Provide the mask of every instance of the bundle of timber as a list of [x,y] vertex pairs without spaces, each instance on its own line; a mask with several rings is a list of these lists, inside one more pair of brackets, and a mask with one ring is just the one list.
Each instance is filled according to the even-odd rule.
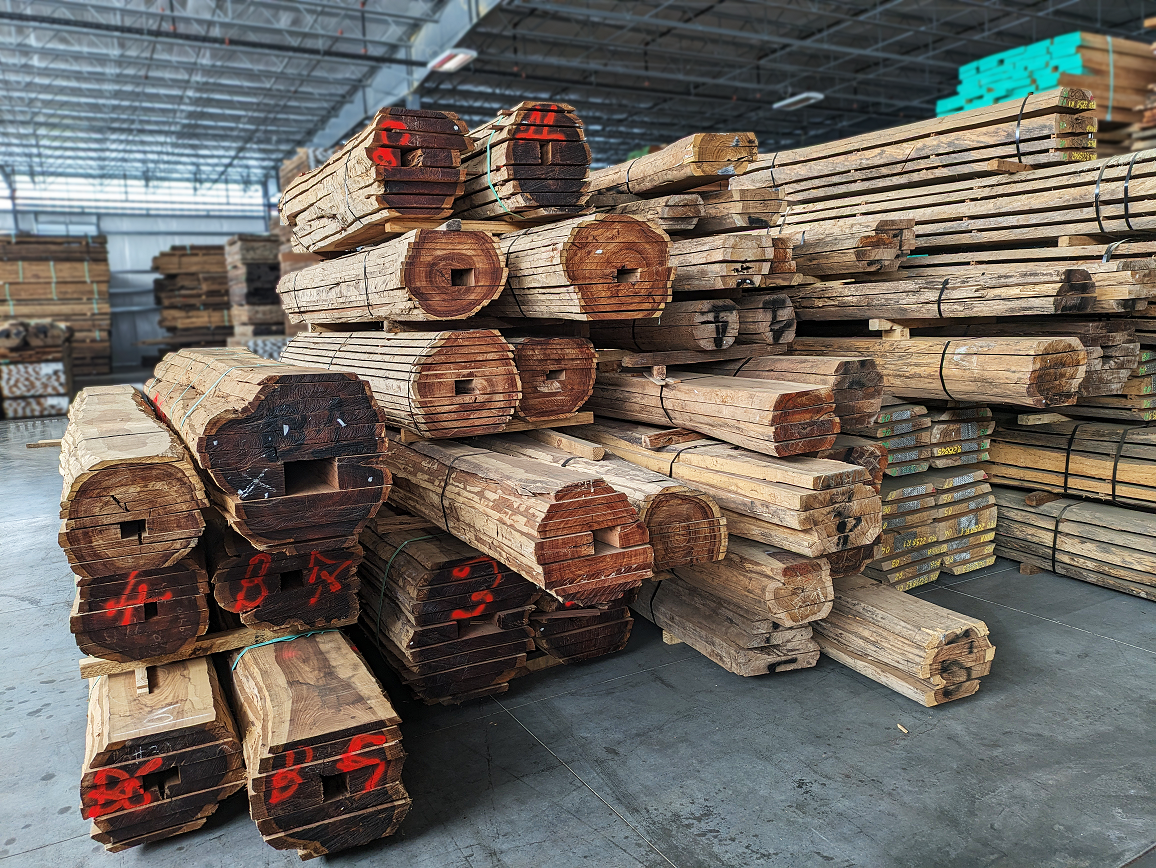
[[303,860],[368,843],[394,833],[412,804],[400,778],[405,754],[401,747],[400,720],[376,679],[345,636],[336,631],[323,631],[280,642],[253,645],[231,655],[232,701],[243,743],[251,816],[264,840],[276,849],[296,849]]
[[588,189],[593,193],[624,193],[650,197],[687,190],[742,174],[757,156],[757,137],[751,132],[733,133],[699,133],[688,136],[662,149],[607,168],[590,172]]
[[224,245],[193,245],[176,245],[152,258],[152,269],[164,275],[154,280],[154,296],[161,309],[159,324],[171,335],[162,343],[173,348],[223,346],[234,333],[230,309],[230,288]]
[[406,220],[441,220],[451,215],[454,199],[463,193],[465,176],[460,154],[469,148],[465,125],[454,113],[387,107],[379,110],[366,128],[349,139],[326,163],[293,179],[286,186],[279,202],[282,221],[290,227],[295,250],[319,253],[348,250],[407,231]]
[[565,419],[575,415],[591,395],[596,377],[597,357],[591,341],[581,338],[555,337],[510,337],[509,342],[512,348],[522,391],[514,414],[518,419],[529,422]]
[[528,619],[542,590],[514,571],[422,519],[399,517],[391,512],[380,516],[361,535],[366,554],[362,569],[362,610],[360,627],[391,668],[416,695],[427,703],[455,704],[474,698],[504,692],[534,646]]
[[584,320],[628,319],[656,317],[671,298],[671,286],[675,271],[670,262],[670,238],[663,230],[633,216],[615,214],[595,214],[501,235],[498,240],[508,273],[506,289],[490,305],[486,313],[502,317],[539,317]]
[[994,563],[994,530],[997,519],[997,511],[986,472],[980,470],[964,471],[931,471],[885,481],[882,493],[884,530],[877,548],[880,557],[864,569],[865,575],[903,590],[934,581],[942,569],[957,576]]
[[[278,253],[278,267],[281,278],[322,261],[322,257],[317,254],[294,248],[292,227],[285,223],[277,216],[270,220],[269,231],[277,236],[279,242]],[[320,166],[332,155],[332,150],[299,148],[294,156],[282,162],[279,174],[280,186],[282,194],[297,176]],[[304,329],[300,325],[291,324],[287,315],[285,325],[285,334],[291,336]],[[251,340],[247,347],[259,355],[276,359],[277,355],[269,355],[254,347]]]
[[464,319],[478,312],[502,292],[508,276],[496,240],[485,232],[461,230],[461,221],[450,221],[436,230],[418,229],[363,250],[286,273],[276,287],[291,322],[340,323],[383,320],[418,321]]
[[235,725],[209,657],[201,657],[148,668],[143,686],[134,671],[103,675],[89,681],[88,724],[80,785],[81,816],[92,821],[90,835],[111,853],[197,829],[214,813],[219,803],[244,786],[246,778],[242,751]]
[[792,258],[795,270],[801,274],[830,280],[866,276],[881,278],[894,274],[905,261],[916,243],[913,219],[907,218],[834,221],[829,225],[810,227],[795,235],[775,236],[781,240],[790,240],[793,245]]
[[745,292],[738,300],[739,330],[735,343],[769,345],[784,347],[793,341],[796,333],[796,319],[793,306],[788,295],[775,292]]
[[204,488],[184,447],[131,386],[107,386],[82,389],[69,412],[69,423],[61,442],[60,471],[63,477],[59,542],[75,575],[77,595],[70,621],[77,643],[84,652],[114,660],[133,660],[177,652],[191,645],[208,628],[207,583],[203,562],[193,552],[205,526],[200,510],[208,505]]
[[267,361],[239,348],[184,350],[165,356],[146,385],[147,397],[184,442],[208,481],[209,496],[232,527],[259,549],[281,548],[326,540],[347,540],[355,537],[388,496],[390,479],[380,454],[384,449],[382,412],[375,406],[369,386],[348,373]]
[[277,291],[280,269],[279,259],[280,239],[274,234],[261,235],[243,234],[229,238],[225,245],[225,255],[231,319],[235,331],[229,345],[243,346],[248,340],[258,336],[284,335],[285,316]]
[[111,369],[109,278],[108,254],[104,236],[84,237],[22,235],[0,235],[0,281],[4,286],[7,317],[15,319],[53,320],[71,326],[74,373],[78,375],[107,375]]
[[789,205],[776,190],[765,188],[743,189],[731,189],[702,189],[697,192],[703,202],[703,213],[691,228],[684,230],[673,230],[685,235],[694,236],[763,229],[769,228],[774,222],[778,214]]
[[626,495],[615,490],[596,474],[524,458],[504,455],[450,441],[422,441],[407,445],[393,439],[384,459],[395,478],[390,500],[411,513],[419,515],[509,567],[563,601],[595,606],[616,600],[652,574],[653,556],[646,529]]
[[531,620],[535,644],[539,651],[564,664],[583,662],[623,650],[628,642],[633,626],[630,607],[638,598],[639,588],[633,588],[618,598],[597,607],[584,608],[561,603],[549,595],[543,595],[537,602]]
[[4,418],[13,419],[64,415],[68,411],[72,382],[71,341],[72,329],[67,324],[44,320],[28,322],[9,321],[0,325],[0,403]]
[[790,239],[768,235],[763,232],[737,232],[725,234],[673,240],[671,247],[671,263],[676,269],[672,290],[676,293],[708,292],[715,296],[728,289],[735,298],[742,291],[760,288],[764,275],[794,272],[793,248]]
[[278,171],[279,188],[283,191],[300,175],[318,167],[332,156],[332,149],[312,148],[306,148],[298,147],[293,156],[282,161]]
[[310,630],[354,623],[358,615],[359,566],[364,552],[355,540],[327,540],[279,549],[259,550],[229,526],[216,509],[207,510],[208,519],[203,549],[214,600],[225,611],[237,614],[245,626],[255,628]]
[[979,679],[990,672],[995,649],[989,639],[987,624],[858,575],[834,580],[835,601],[831,614],[814,624],[815,637],[823,653],[875,681],[927,707],[972,695],[979,687]]
[[497,331],[486,329],[464,331],[391,333],[381,331],[302,333],[292,339],[281,355],[281,362],[355,374],[370,389],[385,422],[428,438],[439,439],[490,433],[501,430],[511,419],[519,403],[522,390],[511,347]]
[[641,352],[654,352],[684,350],[701,351],[726,349],[733,345],[739,333],[739,309],[735,302],[727,299],[709,299],[697,301],[681,301],[668,303],[657,318],[627,320],[597,323],[590,327],[590,337],[599,348],[615,348]]
[[1156,597],[1156,516],[1141,511],[1100,504],[1091,504],[1038,491],[1025,497],[1023,492],[997,487],[994,491],[999,513],[995,538],[995,554],[1023,564],[1152,600]]
[[870,444],[879,445],[887,454],[885,473],[892,477],[922,472],[930,468],[947,468],[986,460],[994,423],[990,409],[973,404],[956,404],[940,409],[905,403],[897,399],[885,396],[880,410],[872,423],[859,425],[843,424],[849,434],[840,434],[835,443],[836,447],[860,446]]
[[1030,167],[1052,166],[1096,159],[1096,104],[1090,92],[1074,88],[1061,88],[944,117],[911,123],[841,140],[758,156],[735,186],[746,187],[771,186],[795,204],[845,198],[869,192],[912,188],[991,173],[991,161],[1007,161]]
[[461,158],[465,176],[464,190],[454,204],[455,216],[472,219],[496,218],[518,220],[547,218],[552,219],[582,213],[586,198],[586,182],[591,156],[581,121],[572,106],[559,103],[524,101],[513,108],[501,110],[495,119],[469,132],[469,150]]
[[[725,555],[727,548],[727,525],[718,506],[709,495],[678,483],[670,477],[614,457],[592,460],[575,454],[595,445],[579,441],[571,452],[521,433],[475,438],[474,444],[497,453],[554,464],[600,477],[617,491],[624,493],[648,530],[655,571],[668,570],[678,566],[717,561]],[[571,438],[564,435],[558,442],[568,446]]]
[[627,215],[645,220],[669,233],[692,231],[707,210],[701,194],[692,192],[672,194],[645,199],[633,194],[621,193],[601,193],[589,198],[589,205],[596,211]]
[[600,370],[587,408],[603,416],[657,425],[678,426],[772,456],[784,456],[810,453],[831,446],[839,429],[831,388],[789,381],[743,379],[680,371],[671,379],[659,382],[644,375]]
[[767,616],[766,606],[744,597],[733,597],[726,592],[730,589],[694,584],[677,575],[671,575],[660,581],[645,582],[632,608],[638,614],[732,673],[747,677],[813,667],[818,663],[819,651],[810,624],[785,627]]
[[663,429],[599,418],[596,424],[569,428],[567,432],[603,446],[608,451],[632,463],[683,482],[711,497],[722,510],[730,533],[814,558],[872,544],[881,530],[880,501],[867,468],[841,461],[807,457],[775,458],[709,439],[693,431]]
[[778,355],[710,363],[695,367],[698,372],[719,376],[729,376],[760,380],[784,380],[831,388],[837,417],[843,431],[872,424],[880,411],[883,392],[882,377],[874,360],[863,356],[831,357],[795,355]]
[[990,460],[983,465],[995,484],[1055,492],[1151,509],[1156,500],[1156,430],[1140,425],[1093,421],[1060,421],[1036,425],[1020,424],[1013,419],[1000,417],[992,437]]
[[1087,369],[1087,354],[1079,338],[1059,337],[1000,337],[961,339],[918,337],[906,339],[836,338],[796,338],[791,347],[801,353],[829,356],[864,355],[874,358],[889,393],[905,398],[1022,405],[1032,407],[1047,407],[1074,403]]

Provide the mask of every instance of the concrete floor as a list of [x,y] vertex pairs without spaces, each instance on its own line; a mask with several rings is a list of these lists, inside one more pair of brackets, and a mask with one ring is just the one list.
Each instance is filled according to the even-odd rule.
[[[401,714],[413,808],[397,837],[327,859],[335,865],[434,868],[497,866],[674,866],[678,868],[842,866],[1156,866],[1156,714],[1150,692],[1156,682],[1156,604],[1048,573],[1025,578],[1002,560],[979,575],[942,579],[919,595],[987,621],[998,650],[993,670],[975,697],[927,710],[825,658],[815,669],[750,680],[729,674],[684,645],[665,646],[654,626],[639,621],[627,651],[584,666],[549,670],[515,682],[509,694],[455,708],[426,708],[409,700],[391,677],[384,681]],[[298,859],[265,846],[248,818],[243,795],[235,796],[197,833],[115,855],[104,854],[79,816],[77,784],[83,749],[86,695],[66,621],[73,590],[66,562],[56,545],[58,478],[55,450],[25,450],[24,442],[61,435],[64,422],[0,423],[0,477],[4,484],[0,634],[0,842],[0,866],[283,866]]]

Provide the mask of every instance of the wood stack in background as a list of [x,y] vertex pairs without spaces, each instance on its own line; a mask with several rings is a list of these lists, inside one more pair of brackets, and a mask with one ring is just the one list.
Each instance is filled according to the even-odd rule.
[[0,282],[5,286],[5,297],[0,308],[6,318],[20,320],[50,320],[66,324],[73,330],[72,355],[73,373],[78,376],[101,375],[111,373],[109,277],[108,253],[104,236],[80,237],[12,234],[0,237]]
[[186,245],[176,245],[152,258],[152,269],[164,275],[154,280],[154,296],[161,309],[160,326],[170,333],[163,343],[173,349],[224,346],[233,333],[233,324],[230,314],[230,296],[225,251],[222,245]]
[[255,338],[267,338],[285,335],[285,316],[277,291],[280,269],[279,259],[280,241],[277,235],[242,234],[229,238],[224,246],[230,306],[230,320],[233,327],[233,335],[229,341],[229,346],[247,346]]
[[200,828],[215,811],[219,803],[245,785],[246,775],[238,734],[211,660],[203,657],[148,668],[143,686],[133,671],[92,678],[89,685],[88,726],[80,784],[81,815],[92,822],[90,835],[112,853]]
[[344,635],[334,630],[246,648],[228,657],[233,709],[242,738],[248,785],[250,814],[265,842],[277,850],[295,849],[304,860],[354,847],[394,834],[412,804],[400,777],[405,754],[401,747],[400,720],[376,679]]
[[6,419],[32,418],[64,415],[67,411],[72,391],[71,327],[66,324],[49,320],[20,321],[11,320],[0,324],[0,406]]

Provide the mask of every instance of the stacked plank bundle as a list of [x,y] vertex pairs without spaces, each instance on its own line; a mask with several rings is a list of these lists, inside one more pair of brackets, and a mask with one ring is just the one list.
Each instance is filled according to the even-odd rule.
[[462,153],[470,148],[465,125],[454,113],[388,107],[379,110],[366,128],[352,137],[321,166],[297,176],[286,185],[279,202],[282,221],[289,227],[295,250],[317,253],[351,250],[407,231],[406,220],[439,220],[451,215],[455,199],[464,192],[465,170],[461,163]]
[[635,588],[623,593],[620,597],[598,606],[584,607],[561,603],[554,596],[544,595],[538,599],[531,621],[536,648],[548,657],[566,664],[581,662],[621,651],[628,642],[633,626],[630,607],[639,596],[639,589]]
[[400,777],[404,758],[397,714],[362,658],[339,631],[324,631],[277,642],[251,646],[231,656],[231,682],[233,706],[242,739],[247,777],[250,814],[265,842],[279,850],[296,849],[303,860],[365,844],[394,833],[412,804]]
[[572,107],[566,104],[529,101],[501,111],[495,119],[468,132],[469,149],[461,158],[465,176],[464,190],[454,204],[455,215],[465,219],[494,218],[517,221],[560,218],[581,213],[584,209],[588,169],[591,157],[581,121]]
[[72,361],[75,375],[102,375],[111,372],[110,311],[108,284],[110,276],[106,243],[104,236],[80,237],[12,234],[0,237],[0,282],[4,288],[5,316],[15,319],[53,320],[72,327]]
[[835,579],[835,601],[831,614],[814,625],[816,639],[823,653],[873,680],[925,706],[930,707],[971,695],[979,689],[979,679],[990,672],[995,650],[986,624],[860,576]]
[[202,558],[194,550],[205,526],[200,510],[208,505],[205,489],[184,447],[131,386],[110,386],[82,389],[69,413],[69,424],[61,443],[60,471],[64,479],[59,542],[73,570],[77,591],[69,625],[82,652],[121,662],[184,652],[208,629],[208,582]]
[[285,315],[276,289],[280,275],[279,255],[280,241],[277,236],[243,234],[229,238],[225,245],[225,257],[230,307],[230,321],[233,327],[233,336],[228,345],[245,347],[252,338],[284,335]]
[[534,646],[530,618],[541,589],[502,564],[422,519],[404,518],[385,510],[360,536],[367,555],[361,573],[361,630],[400,678],[423,702],[448,704],[504,692]]
[[1080,501],[1040,492],[1025,495],[1023,491],[997,487],[994,491],[999,514],[995,537],[995,553],[1026,565],[1156,601],[1156,517],[1148,512]]
[[0,406],[6,419],[16,419],[65,415],[68,409],[72,382],[71,348],[72,330],[67,324],[48,320],[26,322],[12,320],[0,324]]
[[89,687],[88,726],[80,785],[81,815],[92,822],[90,835],[112,853],[200,828],[221,802],[245,785],[246,778],[241,747],[235,725],[211,661],[203,657],[148,668],[143,686],[132,671],[93,678]]
[[154,296],[161,309],[160,326],[171,334],[163,343],[173,348],[224,346],[233,332],[233,323],[230,314],[230,295],[225,250],[222,245],[187,245],[174,245],[152,258],[152,269],[164,275],[154,280]]
[[973,404],[954,404],[939,408],[907,403],[885,396],[881,408],[872,421],[865,424],[844,424],[843,429],[849,433],[837,436],[835,447],[875,445],[885,451],[888,459],[884,472],[892,477],[921,472],[931,468],[941,469],[987,460],[994,423],[990,409]]

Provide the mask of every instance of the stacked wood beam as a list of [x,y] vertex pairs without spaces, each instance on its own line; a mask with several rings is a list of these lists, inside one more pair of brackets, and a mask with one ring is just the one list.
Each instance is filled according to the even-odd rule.
[[625,648],[631,634],[633,623],[630,607],[638,597],[639,589],[635,587],[615,599],[595,607],[573,606],[561,603],[549,594],[540,597],[531,616],[531,624],[537,649],[552,659],[567,664],[586,661],[620,651]]
[[6,419],[16,419],[65,415],[68,409],[72,387],[72,356],[71,352],[72,330],[70,326],[50,320],[19,321],[10,320],[0,324],[0,406]]
[[230,306],[230,319],[233,326],[233,334],[229,345],[244,346],[253,338],[284,335],[285,314],[276,290],[280,276],[280,239],[275,234],[259,235],[243,234],[229,238],[225,245],[225,257]]
[[152,258],[152,269],[164,275],[154,280],[154,296],[161,309],[160,326],[170,333],[164,344],[174,348],[224,346],[233,333],[233,321],[230,314],[230,294],[225,249],[222,245],[186,245],[176,245]]
[[519,420],[535,423],[568,418],[576,414],[589,398],[593,390],[596,374],[597,358],[592,342],[582,338],[552,337],[512,337],[508,339],[512,348],[521,388],[515,415]]
[[670,233],[693,230],[706,211],[703,198],[699,193],[678,193],[648,198],[626,193],[603,193],[589,198],[589,205],[595,210],[627,215],[644,219]]
[[590,173],[589,186],[591,193],[625,193],[650,197],[687,190],[742,174],[757,154],[757,140],[752,132],[733,133],[700,133],[691,135],[655,152]]

